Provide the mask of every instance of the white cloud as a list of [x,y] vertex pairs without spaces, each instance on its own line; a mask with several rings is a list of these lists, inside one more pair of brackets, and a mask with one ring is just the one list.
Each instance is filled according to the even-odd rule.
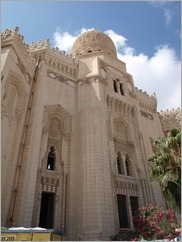
[[180,107],[181,99],[181,87],[180,89],[181,81],[181,64],[179,60],[177,60],[174,50],[166,46],[160,46],[156,51],[154,55],[150,58],[146,55],[142,54],[133,56],[129,55],[119,55],[119,58],[126,63],[127,71],[132,74],[134,81],[135,85],[145,91],[150,95],[154,92],[156,93],[158,102],[158,110],[162,110]]
[[170,26],[172,20],[173,14],[171,10],[169,9],[165,9],[164,12],[165,21],[165,25],[166,27]]
[[[136,86],[151,95],[155,92],[157,96],[158,104],[158,111],[162,110],[175,108],[180,107],[181,103],[181,62],[178,60],[174,49],[166,45],[157,47],[153,56],[149,58],[146,54],[142,53],[136,55],[134,49],[127,45],[127,39],[123,36],[116,33],[112,30],[108,30],[104,33],[108,34],[113,41],[116,47],[118,54],[118,58],[126,63],[127,70],[133,77],[134,82]],[[93,29],[88,29],[82,28],[82,29],[73,35],[72,35],[67,32],[63,32],[59,30],[56,31],[53,37],[54,37],[55,46],[70,52],[73,44],[78,35],[84,32]]]
[[67,52],[68,53],[69,53],[71,49],[73,44],[75,41],[77,37],[78,36],[73,36],[67,32],[62,32],[58,27],[56,31],[53,35],[54,42],[56,47],[57,47],[61,50],[63,50]]
[[172,8],[173,1],[159,1],[153,0],[155,1],[149,1],[149,4],[151,4],[155,7],[157,7],[161,9],[163,13],[163,15],[165,22],[165,26],[166,28],[170,26],[172,24],[173,16],[177,13],[174,8]]
[[71,53],[71,49],[77,37],[81,34],[87,31],[93,30],[93,28],[87,29],[83,28],[79,31],[78,31],[74,33],[76,34],[72,35],[67,32],[63,32],[60,28],[57,28],[55,34],[54,32],[53,37],[54,47],[58,47],[61,50],[63,50],[67,52],[67,53]]

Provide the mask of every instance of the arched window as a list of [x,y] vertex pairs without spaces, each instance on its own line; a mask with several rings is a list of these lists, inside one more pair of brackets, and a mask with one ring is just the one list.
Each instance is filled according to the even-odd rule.
[[125,164],[126,168],[126,175],[128,176],[132,176],[133,175],[132,172],[131,162],[129,158],[128,154],[126,154]]
[[113,80],[113,85],[114,91],[118,93],[118,89],[117,82],[116,80]]
[[123,95],[124,97],[123,85],[124,84],[120,83],[120,91],[121,95]]
[[50,151],[48,155],[47,164],[47,169],[50,170],[55,170],[55,157],[56,159],[55,148],[52,146],[51,145]]
[[124,172],[123,161],[121,157],[121,153],[119,151],[118,153],[117,160],[117,164],[118,174],[124,174]]

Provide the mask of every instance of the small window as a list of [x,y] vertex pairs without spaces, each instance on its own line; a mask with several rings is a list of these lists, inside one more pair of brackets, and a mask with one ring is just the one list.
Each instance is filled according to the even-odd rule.
[[114,80],[113,83],[113,87],[115,92],[118,93],[118,88],[116,80]]
[[132,176],[133,175],[132,172],[131,162],[129,158],[128,154],[126,154],[125,164],[126,168],[126,175],[128,176]]
[[56,155],[55,154],[55,150],[53,146],[51,146],[50,151],[48,155],[47,164],[47,169],[50,170],[55,170],[55,159]]
[[123,95],[124,97],[123,85],[124,84],[120,83],[120,91],[121,95]]
[[121,154],[122,153],[118,152],[117,160],[117,164],[118,174],[123,174],[124,176],[124,170],[123,163],[123,159],[121,158]]

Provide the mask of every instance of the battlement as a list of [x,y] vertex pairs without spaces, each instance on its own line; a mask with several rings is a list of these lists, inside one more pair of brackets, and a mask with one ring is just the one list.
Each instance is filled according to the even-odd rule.
[[156,94],[154,93],[151,95],[147,94],[147,92],[137,88],[136,86],[135,88],[136,98],[139,102],[140,103],[140,107],[141,107],[147,110],[155,112],[157,109],[157,101]]
[[14,29],[7,29],[3,32],[1,34],[1,40],[4,41],[12,40],[12,39],[16,38],[23,49],[24,52],[29,53],[29,45],[24,42],[24,36],[20,34],[19,33],[19,27],[15,27]]
[[[1,47],[4,48],[8,47],[13,46],[14,49],[16,53],[19,53],[19,56],[17,56],[17,63],[21,68],[25,65],[26,65],[27,62],[27,69],[31,68],[32,70],[33,71],[36,65],[36,60],[32,57],[34,56],[30,53],[29,46],[29,45],[24,42],[24,38],[23,35],[19,34],[19,29],[20,28],[16,27],[13,29],[7,29],[3,32],[1,34]],[[26,62],[24,61],[26,58]]]
[[164,111],[162,109],[159,113],[159,117],[161,121],[164,132],[166,132],[172,129],[172,128],[176,128],[181,129],[181,109],[179,108],[175,109],[168,110],[168,109]]
[[26,44],[24,41],[24,36],[19,33],[19,27],[15,27],[14,29],[7,29],[1,33],[1,39],[3,44],[6,45],[15,38],[16,38],[17,42],[20,44],[23,51],[27,56],[27,54],[30,55],[32,58],[31,54],[34,52],[46,49],[49,49],[59,54],[59,57],[62,57],[61,56],[70,62],[74,62],[75,58],[71,55],[73,54],[67,54],[66,51],[62,51],[57,47],[51,47],[49,40],[49,38],[48,38],[45,40],[39,40],[37,43],[33,42],[29,44]]
[[33,42],[29,44],[29,50],[30,52],[34,52],[40,50],[46,49],[49,48],[60,55],[66,57],[68,59],[74,60],[73,56],[71,55],[73,54],[67,54],[66,51],[63,50],[62,52],[58,47],[54,47],[52,48],[49,41],[49,39],[48,37],[45,41],[41,40],[40,39],[37,43]]
[[171,116],[172,117],[177,116],[181,116],[181,109],[179,108],[176,109],[172,108],[171,110],[167,109],[168,110],[161,110],[159,114],[159,115],[164,116]]

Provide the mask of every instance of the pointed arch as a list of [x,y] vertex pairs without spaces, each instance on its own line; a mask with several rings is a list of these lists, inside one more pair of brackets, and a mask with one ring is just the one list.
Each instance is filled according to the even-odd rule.
[[121,156],[121,152],[119,151],[118,150],[117,157],[117,168],[118,174],[124,175],[124,165],[123,160]]
[[126,173],[127,176],[133,176],[132,166],[131,161],[128,154],[126,153],[125,161]]

